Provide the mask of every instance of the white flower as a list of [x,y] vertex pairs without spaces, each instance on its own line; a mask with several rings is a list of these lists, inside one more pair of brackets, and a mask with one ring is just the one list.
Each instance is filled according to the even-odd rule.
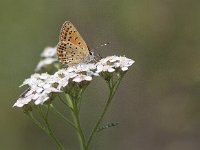
[[76,73],[75,72],[68,69],[68,68],[66,69],[61,69],[57,71],[54,75],[56,76],[60,76],[60,78],[64,77],[68,77],[69,79],[72,78],[73,78],[78,74]]
[[[93,76],[97,76],[102,72],[106,72],[110,73],[115,72],[116,69],[119,68],[123,71],[129,70],[128,69],[128,67],[132,65],[134,61],[125,57],[112,56],[108,56],[108,57],[102,59],[98,62],[96,64],[90,63],[82,63],[75,66],[68,67],[67,69],[64,68],[59,70],[52,75],[45,73],[40,74],[36,73],[32,75],[31,76],[30,78],[26,79],[20,87],[26,85],[30,86],[29,87],[20,97],[17,101],[13,106],[20,107],[22,107],[27,104],[31,102],[35,104],[36,105],[41,105],[49,99],[51,95],[50,94],[52,93],[63,92],[62,89],[71,84],[68,83],[71,82],[77,82],[77,84],[83,81],[91,81],[93,78]],[[36,69],[37,70],[57,60],[56,58],[46,58],[39,63]],[[52,49],[46,49],[41,56],[44,57],[48,57],[53,55]]]
[[49,88],[45,87],[48,89],[38,87],[37,89],[35,85],[34,87],[36,89],[32,89],[30,90],[26,93],[25,94],[24,96],[20,97],[17,101],[13,106],[14,108],[14,106],[18,107],[22,107],[30,102],[34,102],[35,106],[36,105],[42,104],[49,99],[49,94],[52,93],[56,92],[60,92],[60,91],[53,87],[47,87]]
[[46,58],[42,60],[38,63],[38,64],[35,69],[35,71],[38,71],[42,69],[42,68],[55,62],[59,60],[56,58]]
[[37,83],[41,81],[39,80],[38,80],[40,76],[41,75],[36,73],[32,75],[31,76],[31,77],[27,79],[26,78],[22,85],[19,86],[21,87],[25,85],[30,85],[28,86],[39,84]]
[[36,65],[35,71],[38,71],[42,69],[42,68],[55,62],[58,61],[56,55],[56,47],[49,47],[45,48],[43,52],[41,53],[41,57],[44,59],[40,60],[40,61],[37,66]]
[[35,87],[35,92],[37,93],[41,93],[45,90],[43,88],[39,87]]
[[42,53],[41,52],[41,57],[46,57],[44,58],[51,57],[56,57],[56,47],[46,47]]
[[96,69],[96,68],[95,64],[91,63],[86,64],[88,63],[80,63],[80,64],[73,66],[67,68],[68,71],[70,72],[74,72],[78,73],[82,72],[86,72]]
[[116,70],[112,67],[114,66],[106,65],[98,64],[97,67],[97,71],[96,72],[98,73],[107,71],[110,72],[110,73],[115,71]]
[[58,83],[57,89],[60,90],[64,87],[66,87],[68,84],[69,83],[68,78],[65,78],[61,79]]
[[95,64],[91,63],[87,63],[89,64],[82,64],[78,65],[75,71],[76,72],[85,72],[90,71],[96,69],[96,68]]
[[31,98],[19,98],[15,104],[14,103],[13,107],[22,107],[27,104],[31,101]]
[[92,77],[90,76],[79,74],[81,75],[76,76],[73,80],[74,82],[78,82],[78,83],[82,81],[91,81],[92,79]]
[[99,73],[103,71],[113,72],[116,70],[113,68],[121,68],[122,71],[124,71],[128,70],[128,67],[132,65],[134,62],[134,61],[125,57],[119,56],[121,57],[115,56],[109,56],[107,57],[102,59],[96,64],[97,68],[97,71],[95,72]]
[[24,91],[26,92],[22,94],[22,95],[17,101],[14,105],[14,106],[21,107],[28,103],[32,101],[33,103],[34,101],[35,105],[42,104],[47,100],[49,99],[49,94],[52,93],[57,92],[61,92],[60,90],[54,87],[53,87],[52,83],[46,82],[50,80],[48,79],[51,78],[52,80],[53,75],[50,75],[46,73],[38,74],[37,73],[32,75],[31,76],[30,78],[25,80],[21,86],[25,85],[29,85],[30,86],[28,90]]
[[114,62],[119,59],[119,57],[114,55],[115,56],[107,56],[106,58],[102,58],[99,62],[103,64],[107,64],[109,62]]
[[46,73],[41,73],[43,74],[40,74],[39,78],[44,80],[50,77],[50,75]]
[[62,89],[60,88],[66,87],[68,84],[69,79],[72,79],[77,76],[77,74],[73,72],[67,72],[69,71],[65,69],[61,69],[55,73],[51,78],[49,78],[50,83],[58,83],[57,89],[60,90]]
[[134,62],[134,61],[125,57],[119,57],[119,58],[114,64],[115,67],[117,67],[115,68],[120,67],[122,71],[124,71],[128,70],[128,67],[132,65]]
[[49,99],[48,95],[45,93],[41,94],[40,96],[35,102],[36,105],[42,104]]

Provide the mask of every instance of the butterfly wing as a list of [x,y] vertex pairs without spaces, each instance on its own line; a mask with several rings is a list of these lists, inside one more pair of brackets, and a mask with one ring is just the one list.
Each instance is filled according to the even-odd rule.
[[57,54],[59,59],[62,64],[66,64],[70,66],[71,65],[77,64],[81,62],[84,62],[85,59],[87,59],[88,54],[83,51],[83,49],[82,49],[76,45],[69,41],[60,41],[57,46]]
[[82,49],[87,50],[88,54],[89,52],[88,47],[86,43],[81,36],[77,30],[74,26],[70,21],[66,21],[63,25],[61,29],[60,36],[60,41],[68,41],[76,45]]
[[77,64],[83,61],[89,55],[89,51],[88,47],[83,39],[77,30],[71,22],[67,21],[63,24],[63,25],[60,32],[59,42],[57,46],[57,50],[58,56],[62,64]]

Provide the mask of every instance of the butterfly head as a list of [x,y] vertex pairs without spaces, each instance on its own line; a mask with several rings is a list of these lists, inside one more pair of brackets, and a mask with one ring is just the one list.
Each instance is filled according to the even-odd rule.
[[90,61],[98,62],[101,58],[102,58],[100,54],[98,53],[93,49],[94,50],[90,50],[89,55],[90,59],[89,57]]
[[[102,60],[102,57],[96,50],[101,47],[106,46],[111,43],[106,43],[104,44],[100,44],[102,45],[98,46],[95,48],[89,51],[89,54],[91,59],[89,60],[92,60],[96,62],[98,62],[101,58]],[[89,49],[89,48],[88,47],[88,49]]]

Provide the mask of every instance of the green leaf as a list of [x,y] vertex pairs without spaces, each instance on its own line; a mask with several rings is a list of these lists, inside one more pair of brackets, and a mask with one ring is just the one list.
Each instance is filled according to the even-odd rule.
[[106,129],[117,126],[119,123],[117,121],[116,123],[110,122],[112,123],[108,123],[102,126],[97,129],[97,132],[99,132],[105,129]]

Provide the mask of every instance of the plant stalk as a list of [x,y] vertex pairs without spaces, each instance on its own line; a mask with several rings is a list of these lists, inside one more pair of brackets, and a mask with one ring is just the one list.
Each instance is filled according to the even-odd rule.
[[73,107],[73,109],[71,109],[72,114],[74,121],[75,126],[76,124],[77,131],[76,129],[78,137],[80,142],[80,146],[81,150],[87,150],[86,146],[86,142],[85,138],[80,122],[80,116],[78,106],[76,102],[76,100],[72,100],[70,96],[71,95],[66,94],[66,96],[68,103],[70,103]]
[[112,100],[114,95],[115,95],[116,92],[120,82],[122,78],[123,77],[119,78],[114,84],[113,81],[109,81],[109,88],[110,90],[108,100],[107,100],[104,108],[101,114],[94,127],[91,133],[87,142],[86,148],[88,149],[91,142],[93,138],[94,137],[97,130],[98,129],[101,122],[102,121],[105,114],[106,113],[109,106]]

